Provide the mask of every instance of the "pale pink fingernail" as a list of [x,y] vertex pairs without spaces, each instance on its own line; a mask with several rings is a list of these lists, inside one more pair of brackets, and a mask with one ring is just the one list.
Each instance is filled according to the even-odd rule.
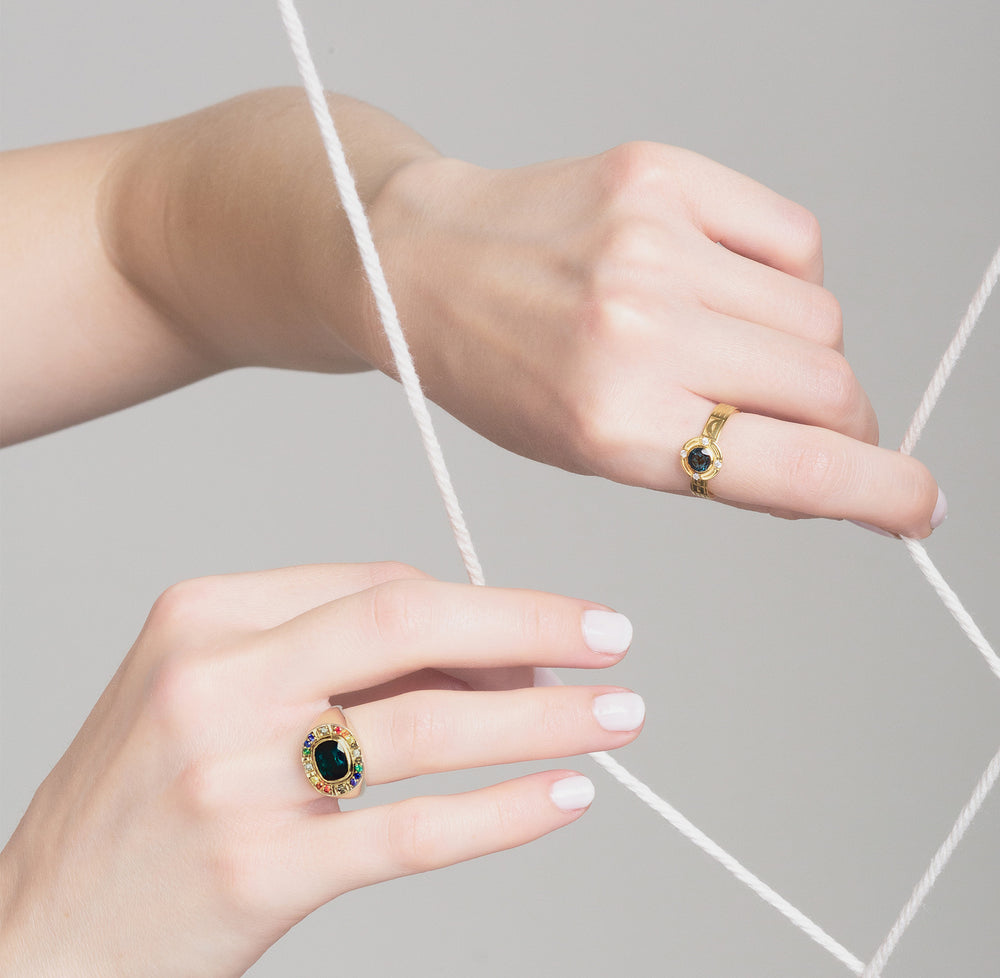
[[595,795],[595,786],[589,778],[581,775],[568,777],[554,783],[550,789],[550,796],[556,807],[565,812],[576,811],[586,808],[592,803]]
[[588,647],[595,652],[617,654],[625,653],[631,643],[633,634],[632,624],[626,616],[616,612],[594,609],[583,612],[582,628],[584,639]]
[[643,723],[645,712],[644,701],[640,695],[632,692],[621,692],[604,694],[596,697],[593,702],[593,714],[602,728],[609,731],[622,732],[635,730]]
[[939,488],[937,501],[930,520],[930,525],[933,530],[938,528],[946,520],[948,513],[948,507],[947,500],[943,491]]
[[848,520],[849,523],[882,536],[898,539],[897,535],[877,526],[862,521]]

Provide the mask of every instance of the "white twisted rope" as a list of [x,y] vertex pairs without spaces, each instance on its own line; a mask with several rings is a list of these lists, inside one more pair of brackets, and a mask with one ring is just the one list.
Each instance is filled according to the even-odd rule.
[[892,927],[863,973],[863,978],[880,978],[886,963],[905,931],[913,920],[943,869],[951,857],[1000,775],[1000,749],[990,762],[976,786],[970,799],[964,807],[944,842],[935,854],[928,868],[916,886]]
[[428,408],[371,233],[370,227],[325,97],[322,85],[309,50],[302,22],[293,3],[279,0],[278,6],[329,161],[341,202],[350,224],[383,328],[390,345],[395,365],[417,427],[470,581],[477,585],[485,584],[484,575],[447,468]]
[[[416,423],[471,583],[483,586],[485,579],[449,475],[417,373],[393,303],[366,216],[352,176],[293,0],[276,0],[307,96],[319,128],[341,201],[348,218],[405,393]],[[608,773],[675,828],[854,973],[865,978],[880,978],[883,967],[981,806],[1000,773],[1000,752],[994,757],[956,823],[868,967],[863,962],[729,854],[667,802],[604,751],[589,755]],[[903,451],[909,452],[919,436],[1000,274],[1000,249],[930,384],[904,441]],[[910,552],[959,623],[1000,678],[1000,660],[918,542],[907,540]],[[542,685],[560,682],[550,670],[538,670],[537,682]]]
[[[912,922],[1000,775],[1000,750],[990,762],[977,783],[970,798],[888,933],[864,972],[863,978],[880,978],[887,962],[905,931]],[[984,309],[986,302],[1000,279],[1000,247],[989,264],[977,289],[923,396],[904,437],[900,450],[903,454],[911,454],[943,389]],[[1000,659],[978,626],[930,558],[924,546],[916,540],[904,539],[904,543],[917,566],[937,593],[962,630],[981,653],[990,669],[1000,679]]]
[[900,451],[905,454],[911,454],[935,406],[942,391],[964,350],[966,344],[1000,276],[1000,248],[998,248],[986,270],[983,277],[953,338],[946,350],[916,410],[901,444]]
[[917,566],[937,593],[948,610],[965,633],[983,656],[987,664],[996,676],[1000,679],[1000,658],[947,582],[932,561],[925,547],[918,541],[912,539],[904,538],[903,542]]

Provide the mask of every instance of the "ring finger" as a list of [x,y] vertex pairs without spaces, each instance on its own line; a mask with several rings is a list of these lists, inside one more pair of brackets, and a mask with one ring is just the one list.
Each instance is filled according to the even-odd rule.
[[[577,687],[569,686],[486,692],[436,690],[407,693],[386,700],[358,705],[344,710],[347,725],[363,751],[365,781],[373,786],[422,775],[476,767],[562,757],[621,747],[638,737],[644,718],[644,703],[639,695],[619,687]],[[318,719],[316,723],[332,722],[333,712]],[[308,783],[303,780],[303,791],[313,795]]]
[[[931,532],[942,504],[937,484],[925,466],[910,456],[862,442],[825,428],[796,424],[749,413],[741,413],[729,418],[719,440],[726,464],[711,482],[711,493],[723,501],[785,512],[865,522],[905,536],[923,538]],[[703,398],[693,396],[683,409],[692,435],[697,433],[715,404]],[[670,474],[664,473],[664,488],[689,485],[678,460],[671,459]]]

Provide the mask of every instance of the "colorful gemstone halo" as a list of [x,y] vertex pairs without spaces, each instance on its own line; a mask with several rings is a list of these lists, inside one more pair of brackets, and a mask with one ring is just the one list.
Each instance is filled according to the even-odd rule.
[[359,794],[363,786],[364,776],[364,761],[359,745],[351,732],[344,726],[324,724],[313,728],[307,736],[301,750],[303,767],[306,775],[313,787],[321,793],[335,797]]
[[680,454],[681,462],[684,470],[690,478],[700,481],[706,481],[714,477],[722,466],[723,461],[722,454],[717,444],[706,436],[701,435],[690,439],[684,444]]

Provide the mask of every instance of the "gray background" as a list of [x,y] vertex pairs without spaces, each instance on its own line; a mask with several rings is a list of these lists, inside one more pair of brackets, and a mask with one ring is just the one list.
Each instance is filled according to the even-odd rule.
[[[447,455],[491,584],[532,586],[606,601],[631,615],[637,628],[633,653],[611,678],[646,695],[647,731],[620,759],[862,958],[878,944],[1000,740],[1000,689],[898,545],[838,522],[789,523],[552,471],[499,450],[437,411]],[[995,3],[531,2],[303,3],[302,11],[325,83],[391,109],[447,152],[497,167],[598,151],[635,137],[688,146],[753,176],[817,212],[825,230],[828,282],[845,306],[849,354],[880,415],[885,443],[895,445],[1000,236],[997,102],[1000,10]],[[7,835],[127,650],[156,594],[173,581],[196,575],[326,560],[404,559],[453,580],[462,573],[399,389],[382,376],[329,377],[244,370],[3,453],[2,835]],[[847,972],[582,758],[599,791],[592,812],[571,828],[516,852],[348,895],[299,926],[251,969],[254,978],[315,973],[318,951],[349,939],[354,975],[553,975],[840,976]],[[8,148],[113,130],[179,114],[248,89],[296,81],[278,18],[270,3],[6,0],[3,39],[3,137]],[[931,543],[932,554],[988,635],[998,638],[996,485],[1000,470],[994,414],[1000,351],[1000,303],[994,300],[918,451],[947,489],[953,515]],[[991,799],[888,969],[890,975],[996,975],[999,959],[1000,795]],[[508,770],[470,773],[378,794],[487,783]]]

